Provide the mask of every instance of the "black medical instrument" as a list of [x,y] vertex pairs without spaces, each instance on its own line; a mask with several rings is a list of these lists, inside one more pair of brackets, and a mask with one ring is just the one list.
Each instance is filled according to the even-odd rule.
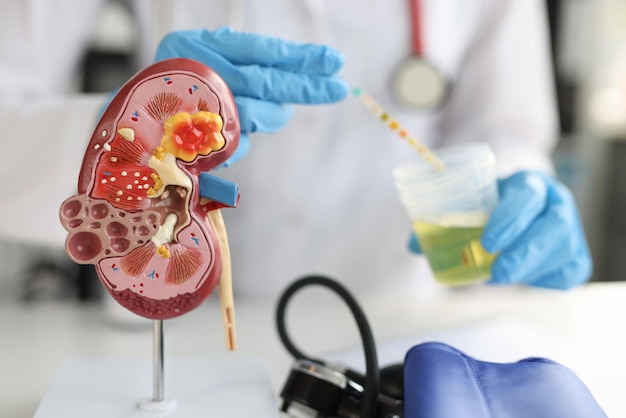
[[402,61],[393,74],[391,86],[394,96],[402,105],[419,110],[433,110],[439,108],[445,101],[450,91],[450,84],[439,69],[424,57],[422,26],[422,0],[408,0],[410,9],[412,50],[410,55]]
[[[294,282],[284,291],[279,300],[276,312],[276,324],[281,341],[295,361],[280,394],[283,400],[282,411],[288,414],[293,411],[312,417],[363,418],[403,418],[403,364],[398,364],[379,369],[374,339],[364,312],[346,288],[336,281],[323,276],[314,275],[304,277]],[[339,365],[334,364],[306,355],[294,345],[287,332],[285,321],[285,314],[288,302],[295,293],[305,287],[314,285],[323,286],[337,293],[348,306],[358,326],[364,350],[366,367],[365,375]]]

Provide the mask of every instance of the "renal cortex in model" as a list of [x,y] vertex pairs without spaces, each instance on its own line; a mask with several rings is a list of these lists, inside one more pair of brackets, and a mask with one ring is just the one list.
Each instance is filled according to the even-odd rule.
[[[239,195],[236,185],[207,173],[229,159],[238,147],[240,132],[239,121],[234,98],[224,81],[208,67],[193,60],[177,58],[158,62],[140,72],[125,84],[109,104],[95,130],[85,153],[78,181],[78,194],[66,200],[60,208],[60,220],[67,231],[66,250],[72,260],[81,264],[93,264],[102,283],[118,303],[138,315],[152,319],[167,319],[182,315],[199,306],[218,285],[226,328],[232,329],[234,324],[228,243],[220,211],[221,207],[237,205]],[[227,331],[227,345],[234,348],[234,335]]]

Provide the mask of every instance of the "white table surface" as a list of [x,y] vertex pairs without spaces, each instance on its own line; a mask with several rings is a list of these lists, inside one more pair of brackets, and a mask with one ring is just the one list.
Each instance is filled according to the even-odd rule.
[[[610,417],[626,417],[626,402],[623,392],[626,387],[626,283],[593,283],[568,292],[509,287],[478,287],[462,290],[448,290],[421,300],[413,295],[363,297],[359,299],[379,344],[380,363],[402,360],[402,355],[411,345],[428,340],[437,340],[449,343],[484,361],[515,361],[525,356],[545,356],[569,366],[585,381]],[[32,306],[4,303],[0,308],[0,417],[31,418],[62,362],[67,359],[83,357],[152,358],[152,327],[150,321],[115,322],[102,306],[58,302]],[[165,322],[165,371],[167,375],[167,357],[207,356],[260,357],[267,362],[274,391],[278,393],[288,373],[292,360],[279,341],[274,322],[276,300],[258,300],[236,299],[238,349],[232,353],[226,352],[216,294],[203,305],[187,315]],[[347,309],[337,297],[311,289],[295,296],[288,308],[288,326],[297,346],[307,353],[332,356],[359,365],[359,360],[352,355],[360,340],[353,321]]]

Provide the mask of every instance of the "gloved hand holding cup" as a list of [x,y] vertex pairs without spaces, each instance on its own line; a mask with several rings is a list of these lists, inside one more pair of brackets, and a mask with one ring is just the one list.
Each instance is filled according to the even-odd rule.
[[566,290],[582,284],[590,279],[593,269],[593,262],[582,223],[572,192],[555,177],[546,173],[535,171],[520,171],[498,181],[500,200],[486,225],[481,242],[486,249],[499,254],[492,267],[492,275],[490,283],[501,284],[525,284],[537,287]]
[[481,236],[490,214],[498,202],[498,191],[496,177],[495,156],[487,144],[473,143],[458,145],[435,150],[437,156],[445,166],[442,170],[426,160],[418,160],[412,163],[397,167],[393,172],[394,180],[400,199],[408,214],[422,251],[426,257],[437,281],[444,285],[459,286],[484,281],[491,276],[491,266],[497,254],[489,254],[481,245]]

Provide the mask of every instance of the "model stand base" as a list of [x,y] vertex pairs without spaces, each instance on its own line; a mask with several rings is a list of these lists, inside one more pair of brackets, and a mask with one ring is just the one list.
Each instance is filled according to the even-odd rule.
[[160,401],[149,399],[152,392],[152,361],[147,358],[78,358],[66,360],[60,367],[50,387],[39,406],[34,418],[157,418],[193,418],[202,417],[237,418],[244,417],[267,418],[279,418],[278,408],[266,365],[261,359],[230,357],[226,355],[222,357],[200,358],[167,358],[165,376],[165,399]]

